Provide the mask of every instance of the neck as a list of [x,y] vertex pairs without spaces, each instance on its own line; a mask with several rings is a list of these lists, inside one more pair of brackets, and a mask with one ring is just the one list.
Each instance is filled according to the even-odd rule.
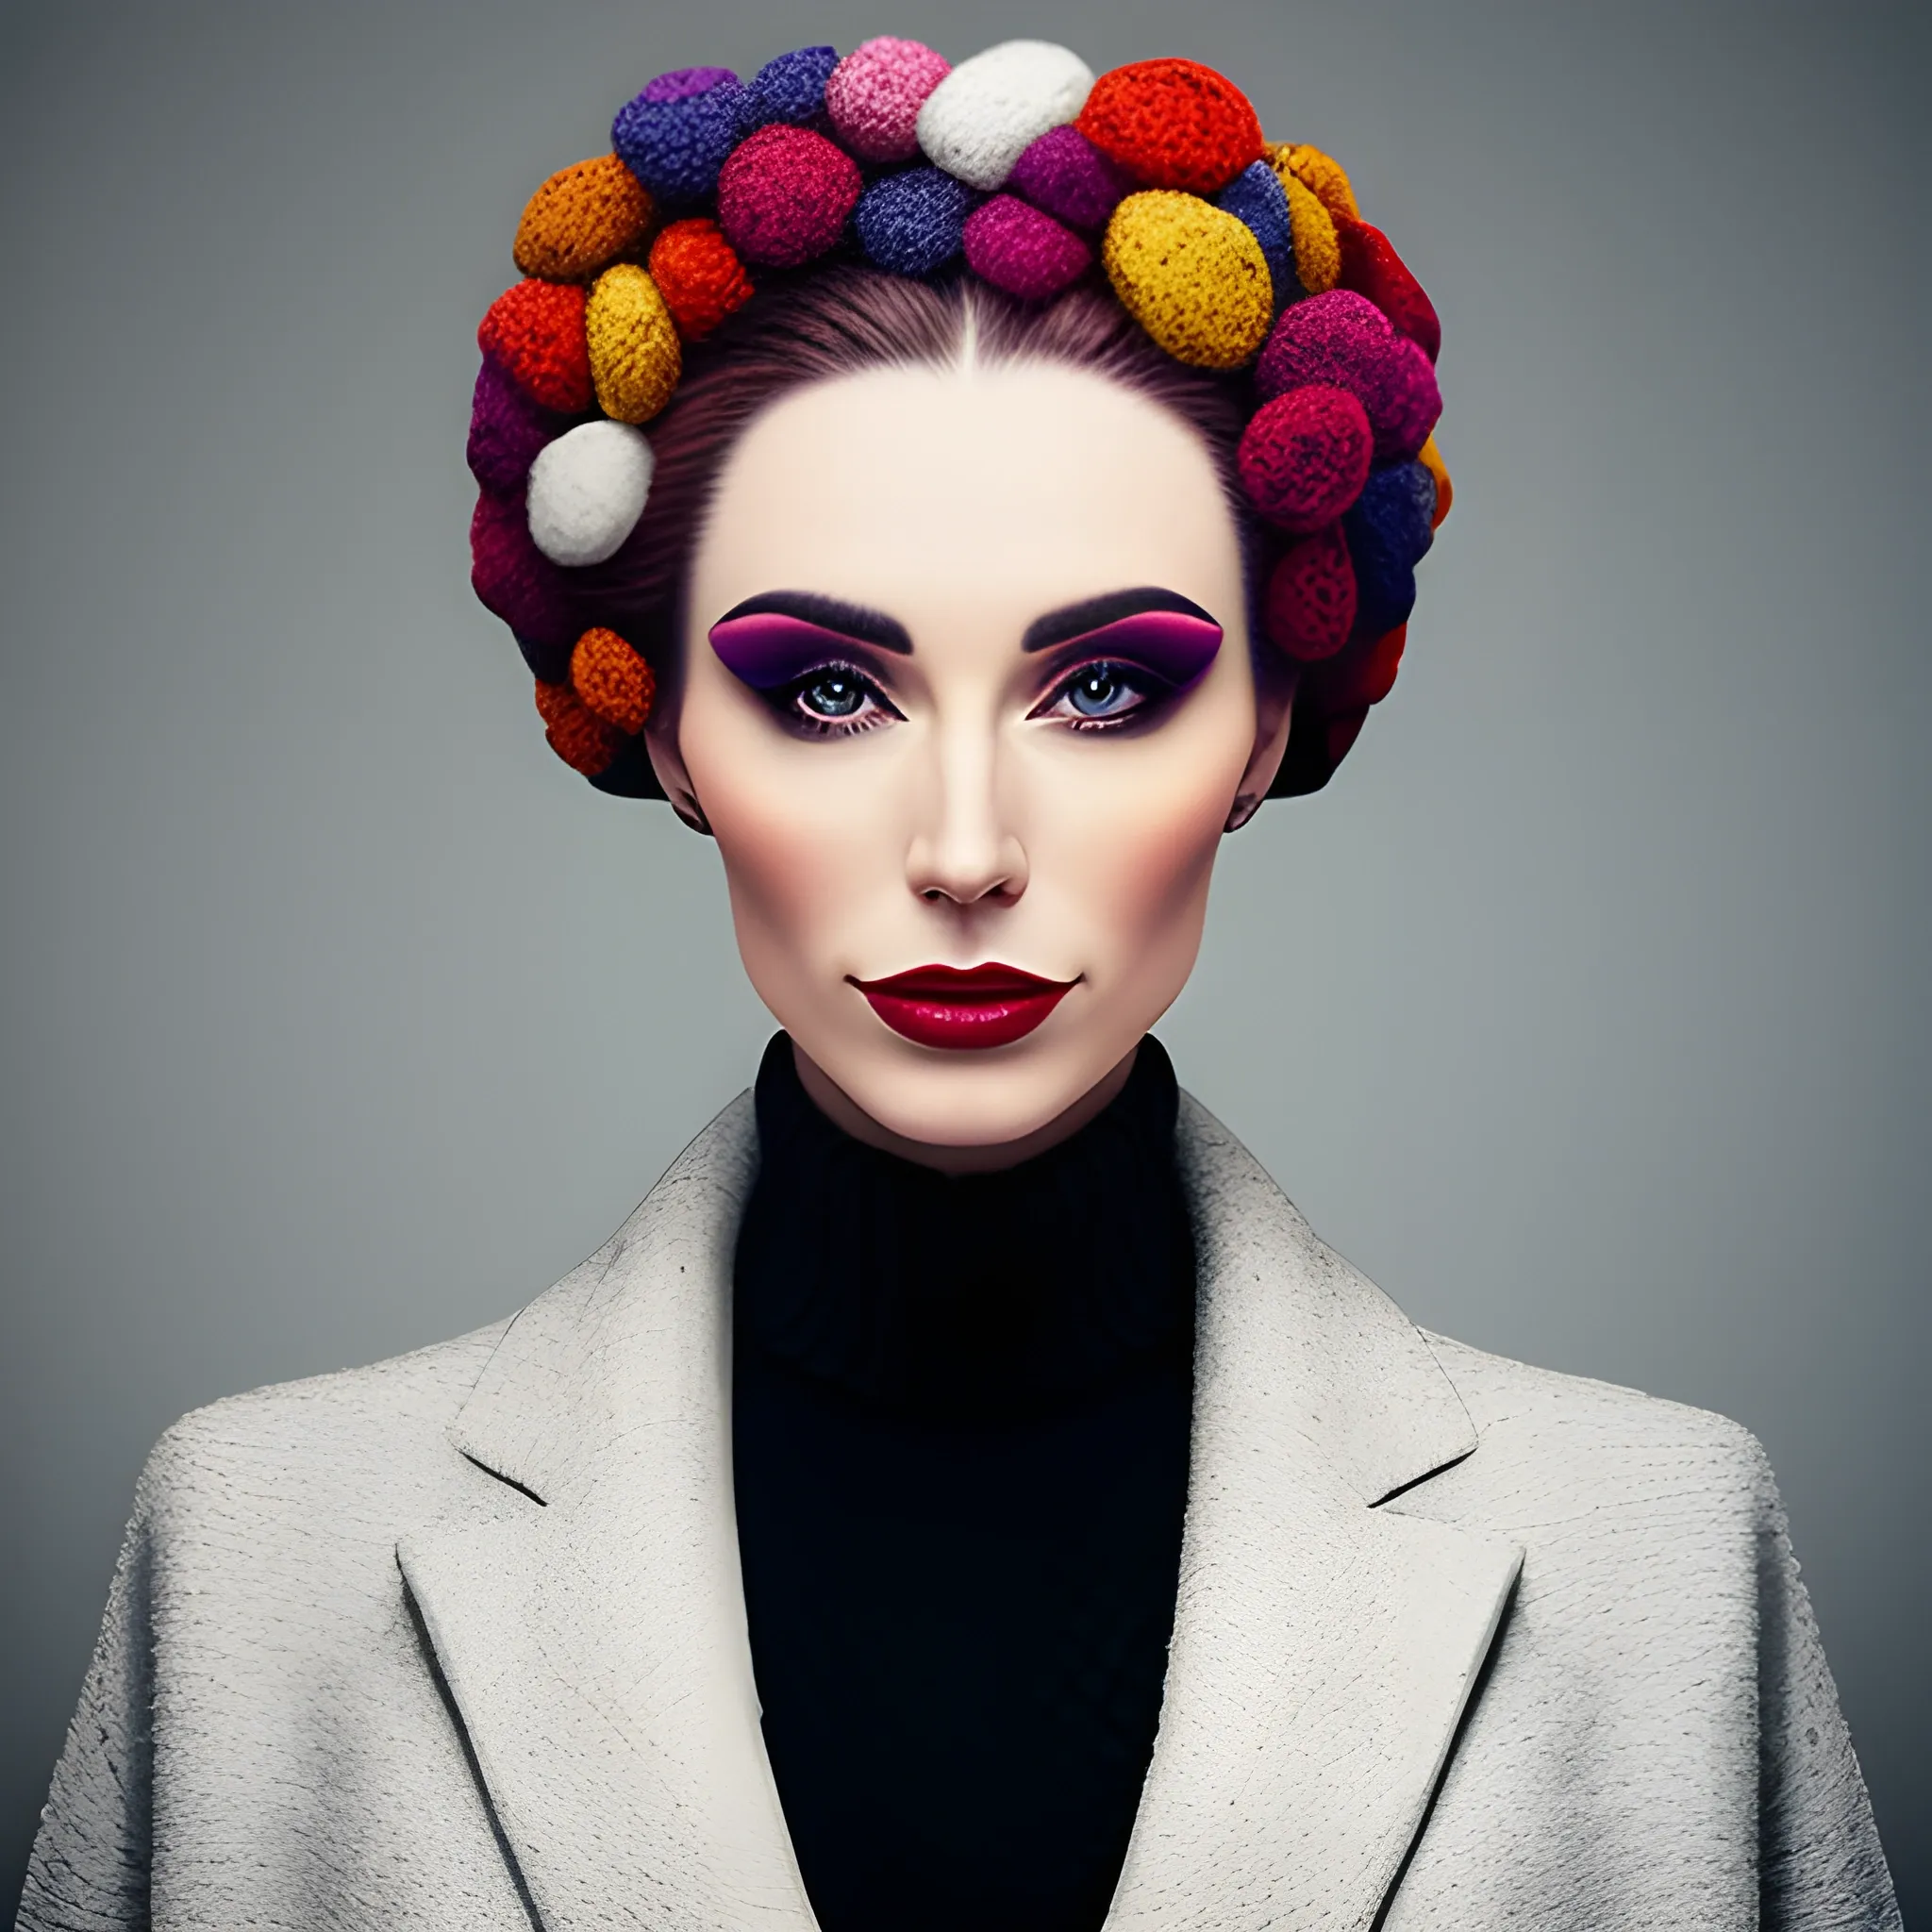
[[791,1048],[800,1084],[818,1109],[844,1133],[865,1145],[950,1175],[994,1172],[1014,1166],[1063,1142],[1100,1113],[1124,1089],[1135,1062],[1138,1043],[1102,1079],[1056,1117],[1026,1135],[1007,1142],[958,1145],[913,1141],[891,1132],[858,1107],[794,1041]]

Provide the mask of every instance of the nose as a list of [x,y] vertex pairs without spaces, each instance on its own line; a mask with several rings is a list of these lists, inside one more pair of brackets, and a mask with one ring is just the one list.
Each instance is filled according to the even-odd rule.
[[908,849],[908,882],[926,901],[949,901],[963,907],[1013,902],[1024,892],[1028,875],[1024,847],[1001,803],[996,732],[961,719],[935,735],[922,786],[924,795]]

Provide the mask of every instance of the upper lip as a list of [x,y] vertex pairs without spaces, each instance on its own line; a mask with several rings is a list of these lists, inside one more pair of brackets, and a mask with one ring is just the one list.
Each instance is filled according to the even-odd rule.
[[996,961],[964,969],[937,964],[925,965],[877,980],[853,979],[852,983],[864,993],[879,993],[891,997],[969,1004],[1036,996],[1067,991],[1075,981],[1051,979]]

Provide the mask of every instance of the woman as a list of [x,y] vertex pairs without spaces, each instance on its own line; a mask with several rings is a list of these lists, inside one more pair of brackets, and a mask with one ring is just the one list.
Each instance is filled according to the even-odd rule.
[[473,435],[477,590],[517,633],[553,749],[607,791],[659,797],[720,846],[746,972],[781,1025],[750,1095],[708,1126],[606,1248],[508,1324],[371,1369],[244,1396],[186,1418],[155,1452],[34,1859],[22,1924],[1357,1926],[1895,1925],[1883,1858],[1761,1452],[1727,1421],[1425,1337],[1328,1249],[1174,1075],[1149,1032],[1193,966],[1217,846],[1261,801],[1322,785],[1395,675],[1420,557],[1449,496],[1433,445],[1435,313],[1325,155],[1268,143],[1231,83],[1185,60],[1091,75],[1064,48],[1013,42],[959,65],[890,39],[784,56],[744,84],[717,69],[661,75],[617,116],[611,155],[546,182],[518,231],[519,283],[490,311]]

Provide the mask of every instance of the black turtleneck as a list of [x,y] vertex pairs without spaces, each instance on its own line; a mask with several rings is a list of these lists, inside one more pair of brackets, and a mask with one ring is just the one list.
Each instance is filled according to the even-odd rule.
[[862,1145],[831,1124],[805,1094],[784,1034],[766,1050],[756,1091],[761,1164],[737,1246],[733,1424],[740,1551],[765,1741],[811,1903],[824,1932],[1094,1932],[1118,1879],[1155,1733],[1174,1614],[1188,1469],[1194,1283],[1191,1235],[1174,1160],[1175,1081],[1164,1049],[1146,1039],[1122,1094],[1066,1142],[1005,1172],[952,1178]]

